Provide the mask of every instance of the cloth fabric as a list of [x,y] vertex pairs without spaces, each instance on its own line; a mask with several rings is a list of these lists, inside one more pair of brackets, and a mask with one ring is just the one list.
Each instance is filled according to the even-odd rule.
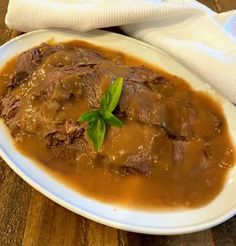
[[236,10],[218,14],[196,1],[188,0],[88,0],[10,0],[5,22],[9,28],[25,32],[42,28],[57,27],[75,30],[82,32],[88,31],[93,29],[119,25],[126,34],[153,45],[161,49],[173,57],[211,86],[227,97],[236,104]]

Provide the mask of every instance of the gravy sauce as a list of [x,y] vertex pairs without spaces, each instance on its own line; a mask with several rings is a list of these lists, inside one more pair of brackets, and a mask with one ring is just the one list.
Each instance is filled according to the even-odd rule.
[[[235,150],[230,138],[226,121],[220,104],[204,93],[195,91],[182,79],[143,62],[142,60],[83,42],[74,41],[66,44],[70,46],[78,46],[97,50],[109,58],[130,66],[142,66],[143,64],[161,74],[171,82],[167,85],[157,88],[155,100],[163,101],[168,109],[168,115],[164,115],[165,121],[171,132],[179,131],[177,122],[185,119],[187,113],[175,103],[179,101],[190,101],[197,111],[196,124],[194,130],[194,135],[184,146],[174,145],[172,139],[166,136],[166,132],[162,128],[140,123],[134,118],[122,119],[124,127],[120,129],[114,128],[108,128],[101,155],[106,154],[108,162],[118,166],[125,161],[128,155],[135,154],[138,149],[145,148],[150,151],[152,158],[152,175],[141,175],[135,174],[123,175],[100,164],[98,158],[94,161],[87,157],[86,153],[67,159],[58,158],[53,155],[53,148],[46,147],[41,138],[41,134],[23,134],[15,137],[15,144],[22,153],[31,158],[54,177],[82,194],[105,202],[119,204],[123,206],[144,209],[162,209],[192,207],[199,207],[208,203],[216,197],[222,189],[228,172],[235,162]],[[89,104],[84,98],[70,103],[65,103],[60,113],[55,114],[56,118],[77,120],[82,113],[89,110]],[[0,98],[7,94],[7,84],[15,70],[16,59],[11,59],[0,72]],[[13,92],[26,97],[29,90],[34,90],[34,86],[40,86],[39,81],[44,77],[36,73],[31,78],[32,83],[26,83]],[[58,63],[68,55],[62,53],[47,59],[45,63],[43,73],[47,71],[53,63]],[[184,158],[177,163],[173,163],[173,154],[174,148],[183,148],[185,152]],[[29,132],[41,131],[36,124],[38,120],[34,113],[32,120],[28,115]],[[111,79],[108,74],[101,83],[101,93],[105,90]],[[53,107],[43,111],[48,113],[48,120],[52,121],[54,113]],[[133,102],[133,110],[139,110],[135,108],[137,97]],[[77,77],[71,76],[70,80],[77,81]],[[91,147],[90,155],[95,156],[94,151]],[[72,86],[72,90],[78,90],[77,86]],[[163,96],[168,99],[168,103],[164,102]],[[217,132],[218,123],[220,125],[219,132]],[[217,115],[217,122],[213,119]],[[174,122],[175,114],[177,117]],[[179,141],[174,139],[175,143]]]

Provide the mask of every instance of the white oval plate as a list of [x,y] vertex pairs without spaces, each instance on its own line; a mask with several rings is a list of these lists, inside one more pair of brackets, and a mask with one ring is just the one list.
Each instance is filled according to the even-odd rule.
[[[90,219],[103,224],[125,230],[136,232],[151,234],[177,234],[193,232],[205,229],[221,223],[236,214],[236,166],[230,171],[223,190],[212,202],[202,208],[194,209],[188,209],[181,211],[160,211],[153,212],[128,209],[116,205],[106,204],[86,197],[74,191],[50,176],[36,165],[30,159],[18,152],[14,146],[13,141],[2,119],[0,125],[0,154],[2,157],[14,171],[33,187],[55,202],[76,213]],[[136,56],[171,73],[181,77],[187,80],[191,86],[197,90],[209,92],[208,93],[214,98],[220,101],[225,113],[228,123],[233,142],[236,143],[236,111],[234,106],[229,102],[218,95],[208,86],[172,58],[160,50],[151,46],[131,38],[117,34],[103,31],[95,31],[88,33],[79,33],[65,30],[55,29],[33,31],[14,39],[0,47],[0,68],[9,60],[16,55],[41,43],[52,39],[58,42],[62,42],[77,39],[85,41]]]

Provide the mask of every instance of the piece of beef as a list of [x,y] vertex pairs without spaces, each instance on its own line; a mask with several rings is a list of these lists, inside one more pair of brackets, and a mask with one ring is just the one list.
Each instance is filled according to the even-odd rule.
[[[94,66],[101,63],[105,61],[105,59],[95,52],[88,50],[76,49],[76,52],[72,53],[72,54],[68,51],[63,51],[59,50],[47,58],[46,62],[50,64],[50,68],[43,72],[45,77],[38,87],[35,96],[36,96],[44,100],[55,100],[62,103],[66,102],[72,98],[81,96],[86,97],[94,101],[96,99],[95,92],[98,93],[98,88],[96,88],[96,84],[99,85],[101,77],[96,72]],[[60,63],[57,63],[59,59]],[[39,77],[41,72],[39,71]],[[94,105],[91,103],[92,107]]]
[[1,116],[4,117],[7,121],[12,120],[15,116],[20,107],[21,103],[21,99],[17,96],[11,95],[13,94],[8,94],[6,97],[1,100]]
[[165,109],[163,104],[160,101],[159,95],[148,88],[142,83],[139,84],[128,81],[129,82],[125,82],[119,104],[119,111],[124,114],[130,119],[136,119],[147,124],[156,125],[162,125],[164,114]]
[[140,148],[137,154],[129,156],[122,166],[120,167],[119,172],[124,175],[133,174],[141,174],[146,176],[150,176],[151,175],[152,165],[151,156],[144,148]]
[[161,125],[163,119],[164,109],[164,105],[160,101],[160,94],[156,93],[155,88],[157,86],[168,82],[163,76],[157,73],[150,69],[140,66],[142,67],[133,67],[129,68],[129,72],[127,76],[128,77],[124,77],[125,81],[121,97],[119,104],[119,111],[126,114],[129,118],[133,119],[137,119],[147,124]]
[[173,100],[174,101],[167,102],[166,105],[165,115],[162,127],[165,129],[169,137],[175,140],[188,140],[192,137],[194,136],[194,129],[196,125],[197,117],[197,113],[196,111],[191,104],[184,103]]
[[87,73],[83,78],[82,76],[81,80],[83,87],[83,93],[85,97],[89,102],[89,103],[92,108],[96,108],[99,107],[99,99],[110,84],[114,80],[118,77],[125,77],[128,73],[128,67],[124,65],[118,65],[111,61],[107,60],[105,60],[105,61],[93,67],[93,72],[91,73]]
[[46,61],[45,59],[45,64],[50,64],[50,66],[57,67],[63,67],[69,65],[69,66],[86,67],[93,67],[106,61],[107,61],[106,58],[105,58],[96,52],[94,52],[88,49],[77,48],[71,49],[64,47],[61,45],[59,49],[54,53],[47,57]]
[[168,83],[168,79],[163,76],[163,75],[153,71],[153,70],[150,69],[143,66],[140,66],[136,67],[130,67],[129,70],[129,74],[126,80],[129,81],[137,83],[144,83],[144,84],[149,86],[153,89],[155,89],[155,86],[158,84]]
[[152,166],[152,161],[150,153],[142,146],[137,150],[137,153],[132,155],[127,156],[126,160],[124,160],[124,162],[114,164],[111,161],[106,155],[102,155],[98,154],[96,158],[96,162],[100,164],[106,168],[113,171],[113,172],[118,173],[125,176],[128,175],[132,174],[134,175],[139,174],[147,176],[151,176]]
[[84,134],[84,129],[80,124],[76,123],[75,123],[71,120],[65,120],[64,122],[56,125],[51,131],[46,134],[45,139],[46,145],[51,147],[54,146],[65,144],[69,144],[73,143],[76,139],[82,137]]
[[92,74],[87,74],[87,75],[83,77],[82,83],[83,87],[83,97],[84,97],[88,100],[91,107],[92,108],[99,108],[100,106],[99,102],[100,94],[100,90],[99,92],[101,77],[98,73],[90,73]]
[[28,76],[28,73],[25,71],[18,71],[20,72],[16,72],[11,78],[11,79],[8,84],[8,88],[13,89],[23,83]]
[[[71,120],[65,120],[65,121],[55,125],[51,128],[52,130],[45,135],[44,140],[45,145],[49,148],[53,156],[52,161],[55,158],[59,158],[59,161],[65,161],[70,164],[74,166],[77,161],[80,165],[80,159],[87,164],[94,165],[94,161],[97,154],[93,147],[88,142],[85,135],[85,127],[79,123],[75,123]],[[50,165],[55,165],[54,161]]]
[[106,60],[106,58],[100,53],[96,51],[90,49],[82,48],[77,48],[76,51],[76,55],[80,60],[80,62],[76,64],[81,65],[96,65],[100,64]]
[[38,47],[28,50],[24,52],[17,57],[16,64],[16,71],[9,82],[8,87],[12,89],[13,89],[23,83],[28,76],[32,74],[39,65],[44,61],[46,57],[52,54],[58,50],[58,46],[51,46],[45,43],[43,43]]
[[58,47],[56,46],[51,46],[45,43],[44,43],[39,46],[40,47],[33,48],[29,50],[24,52],[17,57],[16,66],[16,72],[20,72],[23,71],[29,74],[32,74],[37,66],[38,66],[44,61],[46,57],[54,53],[58,50]]
[[[71,101],[75,98],[78,98],[82,96],[82,84],[80,81],[80,77],[84,76],[93,72],[92,67],[82,67],[75,65],[65,65],[67,66],[57,68],[56,66],[52,68],[46,72],[44,78],[41,83],[36,86],[33,93],[35,97],[41,100],[46,101],[50,100],[51,101],[55,101],[60,104],[62,104]],[[39,75],[40,78],[40,71],[38,71]],[[37,71],[35,75],[37,77]]]

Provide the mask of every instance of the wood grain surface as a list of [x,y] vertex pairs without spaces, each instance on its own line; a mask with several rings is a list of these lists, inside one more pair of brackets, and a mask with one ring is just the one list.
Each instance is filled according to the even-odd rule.
[[[236,217],[233,218],[222,224],[211,229],[196,233],[184,235],[172,236],[152,236],[127,232],[104,226],[84,218],[73,213],[54,203],[31,187],[27,184],[10,169],[4,161],[0,159],[0,246],[13,246],[17,245],[32,246],[61,246],[65,245],[72,246],[76,245],[80,246],[95,245],[130,245],[135,246],[143,245],[147,246],[151,245],[170,246],[211,246],[215,245],[220,246],[231,246],[236,245]],[[21,33],[10,30],[5,26],[4,21],[5,15],[7,10],[8,0],[0,0],[0,45]],[[202,0],[201,2],[218,12],[222,12],[236,8],[236,0]]]

